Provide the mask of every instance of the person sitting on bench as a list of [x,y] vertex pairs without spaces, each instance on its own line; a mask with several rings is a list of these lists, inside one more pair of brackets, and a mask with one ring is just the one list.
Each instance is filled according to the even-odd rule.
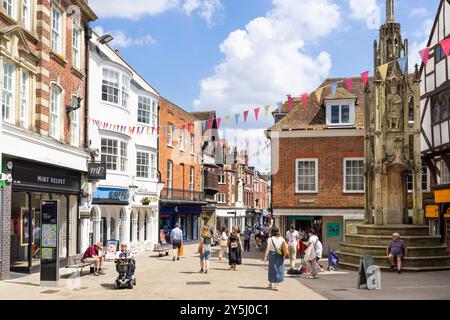
[[82,262],[85,263],[95,263],[94,275],[97,276],[106,274],[102,271],[102,269],[104,259],[103,255],[98,252],[103,248],[103,244],[100,242],[94,244],[89,246],[86,250],[83,256]]

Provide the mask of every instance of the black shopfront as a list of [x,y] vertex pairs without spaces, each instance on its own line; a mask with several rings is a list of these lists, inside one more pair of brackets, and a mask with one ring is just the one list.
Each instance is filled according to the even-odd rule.
[[11,222],[10,265],[10,271],[29,273],[38,272],[40,267],[40,238],[41,234],[40,217],[40,205],[43,200],[58,200],[59,206],[59,214],[58,221],[60,266],[66,265],[69,257],[80,252],[79,244],[80,230],[79,209],[81,193],[81,172],[46,164],[19,159],[6,158],[3,162],[12,164],[12,173]]

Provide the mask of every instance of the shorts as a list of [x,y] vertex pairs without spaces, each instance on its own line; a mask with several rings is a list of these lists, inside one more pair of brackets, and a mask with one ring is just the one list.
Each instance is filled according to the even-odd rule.
[[181,240],[173,240],[173,249],[179,249],[181,246]]
[[81,261],[84,263],[93,263],[98,259],[91,257],[87,257],[89,258],[85,258]]
[[200,259],[203,260],[209,261],[211,257],[211,246],[209,245],[205,245],[204,248],[204,254],[202,254],[200,255]]
[[390,255],[392,255],[395,260],[403,259],[403,253],[399,253],[395,254],[391,253]]

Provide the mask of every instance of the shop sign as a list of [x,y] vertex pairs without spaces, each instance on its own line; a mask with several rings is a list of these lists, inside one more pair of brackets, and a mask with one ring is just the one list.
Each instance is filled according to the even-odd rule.
[[87,177],[88,181],[101,180],[106,180],[106,174],[107,172],[106,163],[98,162],[89,162],[88,165],[88,173]]
[[341,234],[341,224],[339,223],[328,223],[327,226],[327,237],[330,238],[339,238]]
[[[425,209],[425,214],[426,218],[439,218],[439,209],[437,205],[427,205]],[[444,216],[446,218],[450,218],[450,208],[449,208]]]
[[98,188],[94,194],[93,195],[93,199],[94,204],[105,202],[108,203],[128,203],[129,199],[129,193],[128,189],[110,188]]
[[449,203],[450,201],[450,189],[446,189],[444,190],[436,190],[434,191],[435,201],[436,204],[443,203]]
[[79,218],[82,219],[90,219],[90,211],[89,207],[85,206],[80,206],[79,209]]

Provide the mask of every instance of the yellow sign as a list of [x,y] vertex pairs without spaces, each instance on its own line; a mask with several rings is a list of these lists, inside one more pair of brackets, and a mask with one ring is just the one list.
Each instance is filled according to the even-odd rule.
[[436,190],[434,191],[435,199],[435,203],[446,203],[450,202],[450,189],[447,189],[443,190]]
[[[428,218],[438,218],[439,216],[439,210],[437,205],[427,205],[425,209],[425,216]],[[450,207],[447,212],[444,216],[446,218],[450,218]]]

